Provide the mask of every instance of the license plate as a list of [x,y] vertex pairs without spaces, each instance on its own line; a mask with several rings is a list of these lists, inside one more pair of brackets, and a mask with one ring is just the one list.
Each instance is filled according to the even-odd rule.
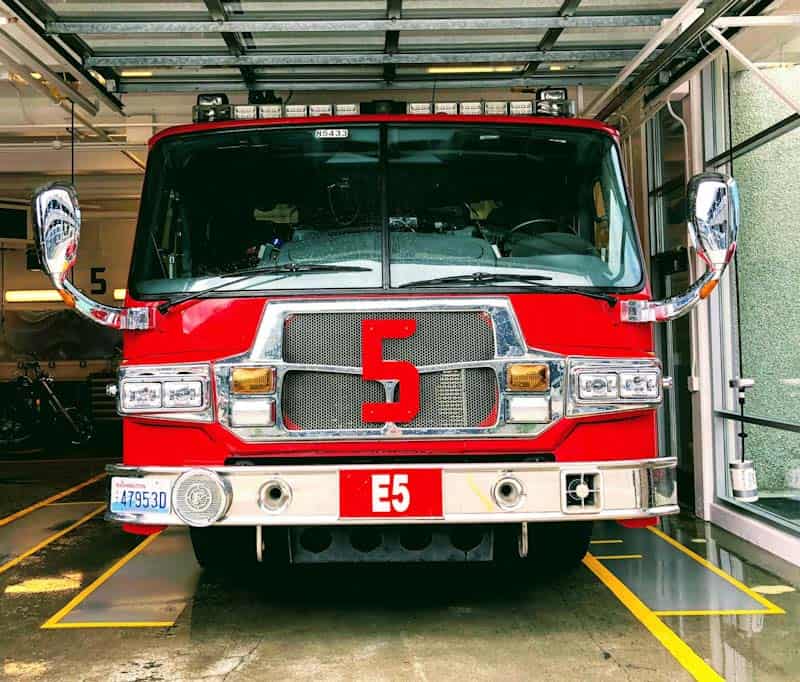
[[111,480],[110,503],[110,510],[113,514],[117,512],[132,513],[147,513],[168,514],[170,510],[170,495],[172,479],[152,477],[148,478],[115,477]]
[[429,469],[383,470],[339,470],[340,518],[411,517],[420,518],[431,517],[442,517],[442,473],[440,469]]

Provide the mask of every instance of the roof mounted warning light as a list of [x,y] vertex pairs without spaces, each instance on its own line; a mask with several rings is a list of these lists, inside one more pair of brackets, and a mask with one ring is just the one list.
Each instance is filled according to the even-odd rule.
[[536,91],[536,114],[546,116],[576,117],[576,112],[575,102],[567,99],[567,88],[545,88]]
[[201,94],[197,96],[197,103],[193,108],[192,113],[194,122],[210,122],[224,120],[228,120],[233,118],[233,109],[229,102],[227,95],[220,93],[216,94]]

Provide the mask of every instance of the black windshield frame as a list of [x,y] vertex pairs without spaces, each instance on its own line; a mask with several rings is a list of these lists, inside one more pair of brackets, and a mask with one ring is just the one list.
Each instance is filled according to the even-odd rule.
[[[346,124],[348,128],[365,127],[378,129],[380,143],[378,171],[382,211],[381,285],[368,287],[328,288],[316,291],[303,287],[276,290],[254,289],[227,289],[209,294],[213,298],[243,298],[273,296],[307,296],[311,293],[349,296],[387,291],[406,294],[415,293],[435,294],[448,293],[496,293],[500,291],[522,293],[529,289],[523,284],[490,285],[425,287],[393,287],[390,280],[391,266],[388,187],[388,129],[394,126],[416,125],[415,120],[399,116],[397,120],[354,122],[350,119]],[[221,130],[205,130],[160,138],[150,151],[145,177],[128,280],[128,293],[135,300],[163,300],[169,296],[163,293],[145,293],[137,288],[136,265],[137,255],[147,248],[152,233],[150,221],[157,212],[157,203],[163,195],[162,188],[165,171],[165,156],[173,140],[213,136],[240,130],[234,127]],[[617,140],[609,133],[589,127],[585,128],[575,125],[563,126],[548,124],[547,128],[555,133],[560,130],[587,135],[601,136],[612,144],[621,169],[622,181],[621,190],[625,198],[633,227],[632,233],[640,275],[639,281],[631,286],[574,286],[573,289],[618,294],[634,294],[644,290],[646,282],[645,265],[641,240],[632,208],[632,199]],[[424,126],[441,126],[446,128],[478,126],[488,124],[480,116],[473,121],[455,120],[425,121]],[[329,122],[321,124],[310,121],[293,123],[291,127],[311,130],[341,127]],[[512,121],[506,124],[493,120],[490,125],[523,128],[541,127],[541,124]],[[254,131],[287,129],[286,123],[266,123],[262,126],[248,126],[248,130]]]

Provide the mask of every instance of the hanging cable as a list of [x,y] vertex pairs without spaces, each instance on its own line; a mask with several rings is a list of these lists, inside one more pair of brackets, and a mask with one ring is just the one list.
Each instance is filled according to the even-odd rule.
[[683,131],[684,157],[684,176],[687,180],[690,177],[691,173],[689,150],[688,129],[684,120],[673,111],[671,104],[671,102],[668,98],[666,102],[666,107],[670,115],[681,127]]
[[75,104],[71,100],[71,125],[70,129],[71,141],[71,183],[74,187],[75,181]]

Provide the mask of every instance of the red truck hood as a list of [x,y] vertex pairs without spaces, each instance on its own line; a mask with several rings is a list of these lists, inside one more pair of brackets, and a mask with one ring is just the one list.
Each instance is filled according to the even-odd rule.
[[[251,348],[265,305],[271,299],[258,297],[195,300],[177,307],[162,315],[156,312],[156,329],[146,332],[125,332],[124,353],[126,361],[131,363],[190,362],[214,360],[243,353]],[[610,307],[606,302],[573,294],[531,294],[508,294],[529,347],[564,355],[634,356],[652,353],[653,347],[651,325],[621,322],[619,305]],[[463,298],[481,298],[474,294],[465,294]],[[645,298],[645,293],[625,298]],[[429,300],[436,295],[418,296]],[[409,297],[392,295],[392,299]],[[334,297],[319,297],[322,301]],[[288,300],[283,297],[271,300]],[[483,294],[494,297],[498,294]]]

